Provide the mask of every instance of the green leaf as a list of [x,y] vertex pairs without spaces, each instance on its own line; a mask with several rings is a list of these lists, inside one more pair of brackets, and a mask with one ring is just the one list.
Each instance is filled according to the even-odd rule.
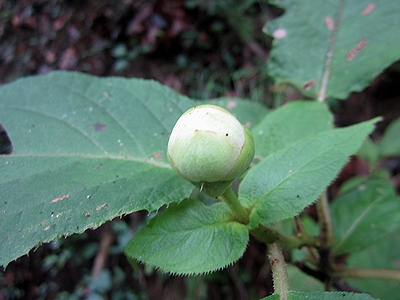
[[285,148],[270,155],[250,170],[239,187],[239,199],[244,205],[252,210],[250,217],[252,227],[260,223],[266,225],[298,215],[305,207],[313,203],[322,192],[336,176],[350,155],[354,154],[360,146],[365,138],[374,128],[376,119],[345,128],[328,130],[299,140]]
[[352,1],[348,0],[336,1],[328,1],[312,0],[302,1],[288,0],[282,2],[287,9],[283,16],[268,23],[264,32],[274,37],[273,45],[267,71],[275,80],[277,84],[288,83],[295,85],[303,94],[311,97],[324,99],[331,97],[346,99],[351,91],[361,91],[384,69],[400,58],[400,33],[398,19],[400,12],[400,7],[396,1],[387,2],[383,0],[373,1],[368,0]]
[[[398,229],[391,233],[377,243],[372,244],[371,246],[361,251],[351,253],[347,262],[349,268],[370,269],[380,271],[386,269],[399,271],[400,251],[399,253],[400,245],[400,230]],[[398,291],[400,290],[400,283],[395,281],[372,279],[366,279],[346,278],[346,281],[352,286],[358,289],[369,293],[373,296],[382,299],[395,299],[393,295],[398,295]]]
[[98,78],[76,73],[57,72],[47,76],[29,77],[1,87],[0,117],[14,143],[15,151],[11,156],[0,156],[0,173],[5,175],[0,178],[1,201],[0,234],[2,242],[0,263],[4,265],[27,252],[33,247],[47,241],[97,226],[117,216],[141,209],[154,210],[166,203],[180,200],[189,195],[193,187],[175,174],[168,165],[165,150],[170,130],[181,113],[194,104],[188,99],[179,95],[155,82],[117,78]]
[[246,226],[235,221],[229,209],[225,203],[218,203],[207,206],[197,200],[189,199],[178,204],[171,205],[162,213],[150,220],[148,224],[136,233],[125,249],[126,255],[165,271],[176,274],[189,275],[206,273],[223,268],[239,259],[244,253],[249,237]]
[[[303,299],[312,300],[367,300],[371,300],[376,299],[366,294],[353,293],[343,292],[289,292],[288,300],[305,300]],[[279,295],[271,295],[260,300],[280,300]]]
[[386,235],[400,227],[400,197],[396,196],[396,193],[392,185],[387,179],[379,177],[374,177],[370,178],[366,178],[355,187],[349,191],[338,196],[330,205],[335,237],[334,251],[338,253],[352,252],[361,250],[380,240]]
[[400,117],[392,122],[391,123],[386,130],[381,141],[379,145],[379,151],[382,156],[400,156]]
[[275,110],[267,115],[257,126],[252,129],[256,151],[256,156],[265,157],[290,144],[302,138],[316,133],[322,131],[331,129],[333,126],[332,115],[325,104],[313,101],[296,101],[287,104]]
[[[131,212],[144,209],[149,211],[156,210],[165,204],[180,201],[190,195],[193,185],[182,179],[171,170],[166,153],[168,138],[174,124],[181,114],[197,103],[154,81],[118,78],[100,78],[72,72],[55,72],[45,76],[29,77],[0,87],[0,120],[13,142],[16,151],[10,155],[0,155],[0,227],[1,253],[0,264],[4,265],[25,254],[32,248],[44,242],[99,226],[106,221]],[[235,100],[239,111],[243,101]]]

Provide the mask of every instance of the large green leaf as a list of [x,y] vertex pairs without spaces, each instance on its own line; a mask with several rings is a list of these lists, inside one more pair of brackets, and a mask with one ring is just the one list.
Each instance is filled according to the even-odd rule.
[[[289,292],[288,300],[305,300],[303,299],[312,300],[372,300],[376,299],[366,294],[361,294],[342,292]],[[279,295],[274,294],[260,300],[278,300],[280,299]]]
[[208,206],[197,200],[189,199],[178,204],[171,205],[162,213],[151,219],[147,225],[138,231],[126,247],[125,252],[128,256],[171,273],[188,275],[206,273],[223,268],[240,258],[243,254],[249,239],[248,230],[246,226],[235,221],[229,209],[225,203],[218,203]]
[[331,1],[309,0],[304,1],[288,0],[282,3],[287,9],[281,17],[268,23],[264,32],[275,37],[268,67],[268,72],[275,80],[277,84],[284,83],[291,83],[301,90],[303,94],[316,98],[335,97],[341,99],[346,99],[351,91],[361,91],[385,68],[400,58],[400,35],[399,24],[400,4],[396,1],[345,0]]
[[[188,196],[193,189],[192,185],[175,174],[168,164],[166,149],[170,131],[181,114],[197,103],[153,81],[117,78],[99,78],[78,73],[56,72],[45,76],[29,77],[0,87],[0,120],[13,142],[16,151],[10,155],[0,155],[0,212],[0,264],[4,265],[29,251],[33,247],[61,236],[84,231],[85,229],[95,227],[117,216],[143,209],[151,211],[171,202],[178,202]],[[255,123],[250,115],[240,113],[241,105],[249,106],[248,102],[235,100],[238,116],[241,121]],[[261,119],[261,115],[255,114],[255,120]],[[265,110],[259,108],[260,114],[264,114]]]
[[266,225],[294,216],[300,213],[304,207],[312,204],[335,177],[347,160],[349,156],[355,153],[366,137],[373,129],[376,119],[345,128],[328,130],[299,140],[285,148],[270,155],[248,172],[239,188],[239,199],[244,205],[252,210],[250,218],[252,226],[256,226],[260,223]]
[[331,210],[333,225],[335,229],[335,242],[334,251],[339,253],[359,251],[382,239],[387,234],[400,227],[400,197],[397,196],[393,187],[387,179],[379,177],[372,177],[358,183],[356,187],[336,198],[331,205]]
[[287,104],[271,112],[260,122],[252,130],[256,151],[256,156],[265,157],[290,144],[306,136],[314,134],[318,132],[330,129],[333,127],[332,115],[325,104],[313,101],[296,101]]

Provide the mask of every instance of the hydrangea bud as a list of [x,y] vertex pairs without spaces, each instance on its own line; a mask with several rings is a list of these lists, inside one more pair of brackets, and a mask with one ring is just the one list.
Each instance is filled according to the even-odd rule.
[[241,125],[239,121],[232,114],[218,106],[210,105],[201,105],[190,109],[179,118],[172,131],[168,145],[168,158],[173,169],[181,176],[199,187],[204,192],[211,196],[215,197],[220,195],[227,189],[234,179],[243,173],[248,167],[254,156],[254,142],[250,133],[246,127]]

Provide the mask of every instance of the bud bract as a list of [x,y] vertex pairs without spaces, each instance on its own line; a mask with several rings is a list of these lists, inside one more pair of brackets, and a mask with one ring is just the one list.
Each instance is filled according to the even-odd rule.
[[171,134],[168,145],[168,157],[172,167],[179,175],[198,186],[206,193],[212,196],[219,196],[228,188],[232,181],[246,170],[254,157],[254,142],[250,133],[246,127],[242,126],[238,120],[232,114],[220,107],[212,105],[201,105],[190,109],[179,118],[174,127]]

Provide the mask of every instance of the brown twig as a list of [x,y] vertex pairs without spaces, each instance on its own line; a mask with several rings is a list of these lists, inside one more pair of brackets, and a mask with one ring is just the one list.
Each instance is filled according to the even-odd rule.
[[94,261],[91,273],[92,277],[93,278],[97,278],[103,269],[104,269],[108,255],[110,247],[112,244],[114,238],[113,237],[112,231],[109,225],[110,224],[105,224],[102,229],[101,236],[100,246],[97,254]]

